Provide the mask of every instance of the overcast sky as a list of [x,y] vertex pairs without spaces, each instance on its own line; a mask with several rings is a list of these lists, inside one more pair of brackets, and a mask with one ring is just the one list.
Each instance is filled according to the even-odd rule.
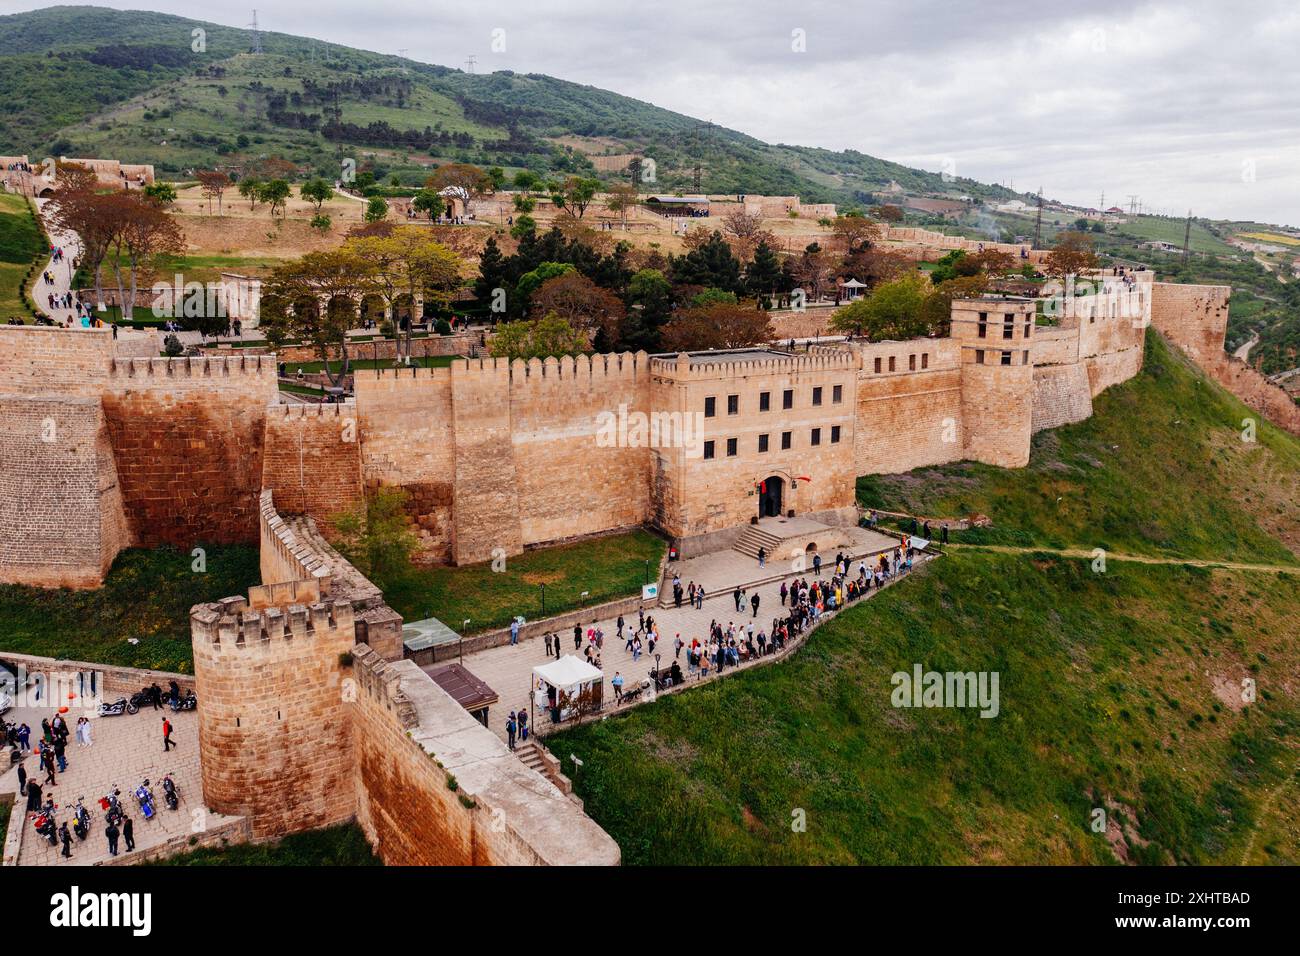
[[[1004,184],[1081,204],[1127,205],[1135,193],[1150,210],[1300,224],[1300,5],[1293,0],[1142,2],[1112,0],[960,3],[935,0],[783,0],[458,0],[249,0],[265,29],[307,36],[460,68],[469,54],[477,57],[477,71],[541,72],[623,93],[771,141],[858,151],[920,167]],[[104,6],[153,9],[240,27],[252,18],[226,4],[189,0],[141,0]],[[16,12],[48,5],[27,0],[0,0],[0,12]]]

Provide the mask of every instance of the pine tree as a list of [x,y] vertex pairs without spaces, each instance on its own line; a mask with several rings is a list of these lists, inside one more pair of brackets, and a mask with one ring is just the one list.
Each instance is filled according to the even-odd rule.
[[746,286],[749,294],[762,299],[770,307],[769,297],[776,290],[781,274],[780,264],[775,252],[765,241],[761,241],[755,249],[753,260],[749,264],[746,274]]

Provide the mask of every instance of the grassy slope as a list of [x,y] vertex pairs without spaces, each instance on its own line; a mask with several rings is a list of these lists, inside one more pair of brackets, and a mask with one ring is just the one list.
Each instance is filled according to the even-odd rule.
[[[457,631],[466,617],[472,621],[465,634],[507,625],[516,614],[531,620],[541,617],[541,585],[546,584],[546,615],[638,593],[649,561],[649,575],[653,581],[666,547],[663,539],[639,529],[625,534],[588,539],[563,546],[532,551],[506,559],[505,573],[494,573],[491,563],[454,567],[418,567],[397,579],[379,581],[388,603],[409,621],[435,616]],[[582,591],[589,591],[586,599],[580,597]]]
[[[103,152],[123,159],[156,163],[162,172],[241,159],[239,154],[216,152],[219,141],[229,147],[239,132],[254,140],[248,155],[276,153],[323,170],[336,170],[340,155],[359,156],[378,143],[333,144],[308,131],[275,128],[261,118],[258,96],[247,89],[253,78],[272,88],[292,91],[304,76],[326,82],[403,70],[416,85],[412,101],[403,108],[344,95],[339,103],[344,121],[363,124],[382,119],[401,129],[433,128],[473,135],[473,149],[452,149],[442,159],[546,167],[553,159],[545,150],[526,154],[492,149],[491,144],[506,138],[508,117],[516,110],[521,129],[538,140],[572,134],[606,139],[657,158],[662,188],[689,187],[693,164],[702,162],[707,191],[799,194],[809,201],[850,201],[854,192],[896,180],[911,188],[1007,198],[1009,190],[965,180],[947,185],[937,173],[913,169],[857,153],[768,144],[641,101],[551,77],[508,73],[473,74],[277,33],[263,33],[264,57],[249,57],[250,32],[151,12],[60,6],[0,18],[0,63],[22,78],[23,113],[0,119],[0,146],[39,154],[59,139],[81,153]],[[382,158],[416,181],[425,171],[414,162],[403,164],[400,150],[379,149]],[[190,55],[191,28],[207,29],[207,52]],[[97,65],[105,47],[115,50],[111,67]],[[224,77],[196,75],[214,65],[227,71]]]
[[[1113,800],[1137,823],[1130,851],[1138,861],[1198,863],[1252,861],[1300,862],[1300,838],[1288,814],[1300,801],[1295,779],[1299,742],[1300,576],[1111,562],[1105,574],[1094,574],[1085,560],[956,551],[909,581],[845,612],[781,667],[762,668],[561,736],[551,749],[583,758],[575,782],[589,812],[620,842],[627,863],[813,863],[1110,862],[1116,857],[1089,825],[1092,808]],[[1104,543],[1120,550],[1290,560],[1290,552],[1268,535],[1255,515],[1294,528],[1294,492],[1280,518],[1264,484],[1294,488],[1300,474],[1299,442],[1266,428],[1256,449],[1237,449],[1238,403],[1203,380],[1153,336],[1142,376],[1105,394],[1092,421],[1039,438],[1031,468],[942,471],[932,492],[915,475],[868,485],[888,505],[919,499],[937,513],[962,502],[997,516],[1003,538],[1068,545]],[[987,721],[965,710],[900,710],[890,706],[890,674],[916,664],[935,670],[995,670],[1001,674],[1001,714]],[[1258,680],[1258,703],[1238,711],[1240,680]],[[794,810],[807,811],[807,833],[791,831]]]
[[[102,589],[91,591],[50,590],[0,584],[0,649],[71,659],[188,672],[193,671],[188,614],[192,605],[243,593],[259,579],[257,548],[238,546],[206,546],[206,573],[194,573],[190,553],[167,550],[127,549],[117,557]],[[127,643],[133,637],[139,644]]]
[[23,279],[34,258],[45,251],[44,240],[24,198],[16,195],[0,193],[0,322],[13,317],[28,317],[21,288]]
[[[1084,562],[966,553],[944,559],[917,578],[843,614],[786,664],[754,671],[564,735],[551,749],[583,758],[576,785],[589,813],[619,841],[627,863],[1093,863],[1111,860],[1109,848],[1088,826],[1091,810],[1107,797],[1133,809],[1143,839],[1153,841],[1140,858],[1196,863],[1236,862],[1266,795],[1294,770],[1300,713],[1295,694],[1299,578],[1124,564],[1095,576]],[[1001,674],[1001,714],[989,720],[967,710],[897,710],[890,705],[890,675],[916,663],[935,670],[995,670]],[[1260,702],[1237,714],[1214,694],[1215,680],[1233,686],[1248,674],[1259,680]],[[1274,854],[1295,863],[1300,846],[1276,840]],[[791,832],[792,811],[807,811],[807,833]]]
[[268,844],[243,844],[221,848],[202,848],[149,864],[163,866],[379,866],[381,862],[372,852],[360,828],[355,825],[343,825],[293,835]]
[[859,479],[859,500],[866,506],[937,516],[983,513],[992,517],[995,526],[958,535],[958,540],[1016,545],[1095,548],[1116,552],[1293,564],[1300,549],[1300,517],[1294,504],[1300,492],[1300,441],[1263,421],[1253,445],[1240,440],[1243,419],[1257,416],[1235,398],[1211,384],[1154,332],[1149,332],[1143,373],[1124,385],[1109,389],[1094,401],[1094,415],[1085,422],[1036,435],[1028,468],[1011,471],[967,462],[892,476],[869,476]]

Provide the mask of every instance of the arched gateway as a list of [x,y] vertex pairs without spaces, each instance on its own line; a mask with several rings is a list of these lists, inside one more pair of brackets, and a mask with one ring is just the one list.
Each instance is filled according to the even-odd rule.
[[761,518],[778,516],[782,514],[783,498],[785,483],[784,479],[778,476],[771,476],[759,483],[759,510],[757,515]]

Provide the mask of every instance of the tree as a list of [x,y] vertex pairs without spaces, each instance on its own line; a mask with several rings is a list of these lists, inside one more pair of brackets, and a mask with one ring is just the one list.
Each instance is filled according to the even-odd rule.
[[526,320],[502,323],[498,327],[491,344],[492,356],[513,359],[528,359],[577,354],[583,351],[587,344],[586,335],[577,330],[558,314],[551,312],[540,319],[533,321]]
[[526,195],[540,187],[542,182],[539,176],[533,172],[528,170],[521,170],[515,174],[513,182],[514,187]]
[[[374,264],[345,245],[337,249],[311,253],[275,268],[263,283],[260,308],[260,326],[273,349],[290,340],[304,341],[314,348],[324,364],[325,375],[336,386],[349,371],[347,334],[355,323],[357,307],[366,294],[376,289]],[[338,349],[341,362],[336,375],[329,363],[331,349]]]
[[270,207],[272,217],[274,217],[279,209],[282,219],[287,210],[287,201],[291,195],[290,184],[284,179],[275,179],[260,184],[257,189],[257,198]]
[[332,226],[332,220],[330,216],[322,214],[318,214],[311,219],[309,225],[314,229],[323,235],[329,232]]
[[810,298],[815,299],[821,296],[823,289],[833,280],[836,269],[836,263],[826,251],[818,243],[814,242],[808,245],[793,266],[794,275]]
[[75,233],[81,241],[80,267],[93,274],[97,301],[103,301],[102,267],[112,240],[119,230],[127,208],[123,199],[124,193],[103,193],[99,191],[96,177],[91,171],[82,167],[71,167],[59,170],[56,190],[45,206],[44,213],[61,229]]
[[717,288],[737,293],[743,289],[740,272],[740,264],[719,231],[714,231],[702,245],[683,256],[671,259],[671,273],[675,284],[695,285]]
[[627,312],[624,320],[617,329],[604,330],[600,338],[601,347],[607,349],[656,351],[659,347],[661,329],[671,316],[672,302],[672,285],[660,270],[647,268],[636,272],[629,281],[627,297],[632,306]]
[[170,183],[158,181],[144,187],[143,193],[161,207],[166,207],[174,204],[177,198],[177,192],[174,186]]
[[580,219],[584,216],[586,209],[593,200],[600,185],[598,179],[575,176],[570,176],[560,184],[553,185],[551,189],[551,199],[556,208]]
[[[151,267],[155,258],[160,255],[181,252],[184,248],[184,235],[175,219],[153,200],[135,193],[122,193],[113,219],[117,228],[109,244],[113,252],[112,267],[117,286],[123,319],[133,320],[134,305],[142,272]],[[122,267],[124,261],[129,269],[129,285],[123,288]]]
[[881,221],[891,223],[901,222],[904,218],[904,210],[897,205],[891,204],[885,204],[876,208],[875,213],[876,218]]
[[388,214],[389,209],[387,201],[381,197],[376,196],[369,199],[364,216],[366,222],[377,222],[386,218]]
[[765,241],[760,241],[754,251],[754,255],[746,270],[745,285],[748,294],[756,297],[759,302],[766,306],[771,306],[769,297],[776,289],[781,275],[780,264],[773,248]]
[[426,188],[418,191],[413,199],[412,206],[416,212],[425,214],[430,221],[441,215],[445,207],[444,199],[434,190]]
[[334,190],[324,179],[317,177],[303,184],[299,189],[300,198],[313,204],[316,214],[320,215],[323,204],[335,196]]
[[639,194],[634,185],[623,183],[617,183],[609,188],[605,206],[611,211],[619,215],[625,230],[628,210],[635,207],[639,202]]
[[248,177],[241,180],[238,185],[238,191],[241,197],[249,200],[250,204],[250,211],[255,210],[256,205],[260,198],[260,192],[263,184],[258,180],[252,177]]
[[849,213],[838,217],[832,223],[832,230],[837,241],[842,244],[845,254],[848,255],[863,247],[879,240],[880,230],[877,224],[859,213]]
[[215,198],[219,216],[222,211],[222,204],[224,192],[231,184],[230,176],[223,171],[197,171],[196,176],[203,194],[208,202],[210,215],[212,211],[212,203]]
[[[418,296],[427,302],[431,299],[444,308],[450,301],[453,292],[462,286],[460,257],[437,241],[422,227],[406,225],[397,227],[385,236],[350,238],[344,244],[345,250],[370,264],[373,285],[390,304],[400,295],[409,295],[413,307]],[[411,355],[412,327],[408,322],[404,335],[399,335],[399,359]]]
[[393,579],[407,570],[418,545],[418,537],[412,529],[411,522],[406,512],[407,494],[401,487],[381,486],[354,508],[334,516],[331,521],[338,537],[339,550],[356,567],[372,580],[386,587]]
[[722,219],[724,230],[731,239],[736,254],[740,259],[749,260],[759,244],[765,242],[769,244],[775,241],[775,237],[767,230],[762,227],[763,218],[759,215],[747,213],[742,207],[725,215]]
[[538,315],[557,314],[589,339],[601,328],[618,327],[627,312],[620,298],[607,290],[601,288],[588,278],[575,272],[567,272],[546,280],[531,294],[529,314]]
[[836,332],[865,336],[872,341],[909,339],[926,334],[928,329],[921,315],[922,306],[928,293],[928,280],[918,274],[910,274],[880,285],[867,296],[837,310],[831,317],[830,328]]
[[1091,237],[1081,232],[1070,231],[1062,234],[1046,258],[1044,264],[1046,273],[1050,276],[1061,279],[1063,283],[1068,277],[1077,275],[1086,270],[1095,269],[1098,263]]
[[979,296],[988,290],[988,274],[982,272],[974,276],[961,276],[939,283],[925,299],[921,307],[920,317],[927,330],[926,334],[943,338],[951,333],[951,306],[954,299],[973,298]]
[[752,304],[715,302],[678,311],[664,328],[662,335],[662,347],[669,352],[740,348],[768,344],[776,333],[767,312],[754,308]]
[[531,300],[533,292],[548,280],[563,275],[576,272],[575,268],[571,263],[547,261],[541,263],[534,269],[521,276],[516,284],[515,295],[521,307]]

